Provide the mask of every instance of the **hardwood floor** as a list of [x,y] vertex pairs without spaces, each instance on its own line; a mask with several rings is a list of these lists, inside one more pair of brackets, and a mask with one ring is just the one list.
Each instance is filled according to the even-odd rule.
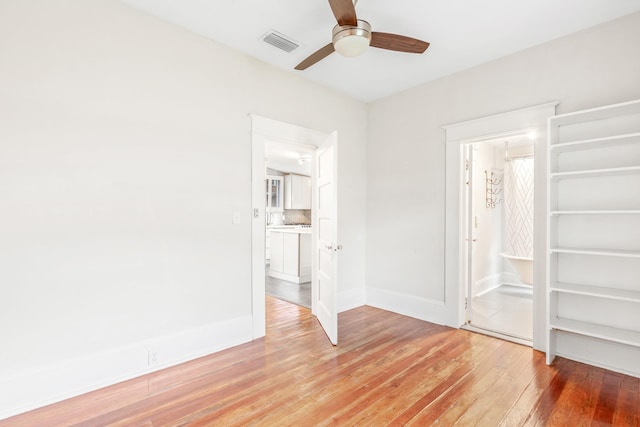
[[551,367],[545,366],[544,355],[527,347],[485,336],[432,324],[370,307],[362,307],[340,314],[339,346],[332,347],[308,309],[267,296],[268,329],[267,337],[193,361],[2,421],[0,426],[55,426],[70,425],[93,426],[278,426],[282,425],[313,426],[333,425],[396,426],[404,425],[421,426],[438,425],[521,426],[640,425],[640,379],[561,359]]

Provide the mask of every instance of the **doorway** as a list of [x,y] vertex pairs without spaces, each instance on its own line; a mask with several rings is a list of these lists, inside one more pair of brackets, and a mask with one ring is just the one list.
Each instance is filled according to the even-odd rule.
[[533,335],[534,208],[534,139],[532,135],[515,135],[464,144],[465,175],[463,193],[463,209],[465,213],[465,317],[465,328],[487,333],[531,346]]
[[266,139],[265,144],[266,191],[265,206],[266,234],[265,256],[266,272],[265,281],[267,295],[310,309],[312,301],[312,284],[311,277],[312,261],[311,240],[313,211],[311,186],[313,170],[315,169],[315,157],[316,147],[304,144],[284,143]]
[[468,301],[466,259],[468,259],[468,247],[465,241],[469,218],[464,205],[465,160],[464,149],[467,144],[517,135],[535,134],[534,148],[535,170],[534,254],[535,266],[533,273],[533,348],[544,351],[546,347],[546,258],[547,200],[546,175],[547,139],[547,118],[554,116],[558,101],[543,104],[473,119],[444,126],[446,151],[445,192],[445,292],[444,308],[451,316],[448,324],[457,327],[465,327],[467,311],[464,304]]
[[311,255],[311,313],[316,316],[332,344],[337,344],[337,252],[341,247],[337,242],[337,132],[328,134],[262,117],[251,114],[252,156],[252,224],[251,228],[252,248],[252,318],[254,339],[264,336],[266,332],[265,301],[266,285],[265,277],[266,243],[266,227],[265,184],[266,173],[265,150],[267,141],[313,150],[311,186]]

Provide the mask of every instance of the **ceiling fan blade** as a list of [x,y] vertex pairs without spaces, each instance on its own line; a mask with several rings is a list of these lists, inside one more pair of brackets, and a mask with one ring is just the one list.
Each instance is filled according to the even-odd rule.
[[328,0],[333,13],[339,25],[346,25],[357,26],[357,19],[354,5],[352,0]]
[[430,44],[424,41],[409,37],[395,34],[376,32],[372,32],[372,36],[370,46],[388,50],[411,53],[423,53],[428,48]]
[[335,51],[333,44],[334,43],[330,43],[323,47],[308,57],[295,67],[296,70],[304,70],[312,65],[313,65],[326,57]]

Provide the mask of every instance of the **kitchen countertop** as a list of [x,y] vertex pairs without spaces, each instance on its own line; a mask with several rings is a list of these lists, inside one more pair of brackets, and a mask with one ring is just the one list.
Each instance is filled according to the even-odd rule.
[[271,232],[293,233],[302,234],[312,234],[312,227],[288,226],[268,226],[267,229]]

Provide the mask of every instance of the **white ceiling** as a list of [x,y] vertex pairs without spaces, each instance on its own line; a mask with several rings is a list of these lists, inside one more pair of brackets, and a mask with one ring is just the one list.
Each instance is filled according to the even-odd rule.
[[312,157],[315,152],[315,148],[306,146],[301,144],[291,144],[283,143],[267,140],[265,143],[265,159],[267,168],[272,169],[286,173],[290,173],[311,176],[312,168]]
[[[363,101],[371,101],[438,78],[640,10],[640,0],[486,0],[482,1],[460,0],[360,0],[356,7],[358,18],[368,20],[375,31],[402,34],[430,42],[432,46],[422,55],[400,53],[371,48],[358,58],[344,58],[335,53],[305,71],[297,71],[293,68],[306,57],[331,41],[331,30],[336,23],[327,0],[122,0],[123,2],[224,44],[275,66],[335,89]],[[261,37],[270,30],[277,30],[302,46],[288,54],[263,42]]]

